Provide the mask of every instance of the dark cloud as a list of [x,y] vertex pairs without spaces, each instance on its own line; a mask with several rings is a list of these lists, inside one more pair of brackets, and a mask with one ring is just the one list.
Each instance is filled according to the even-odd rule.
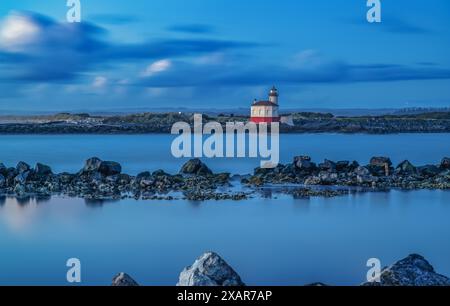
[[397,18],[385,18],[387,19],[382,20],[382,28],[389,32],[403,34],[425,34],[433,32],[431,30],[421,26],[417,24],[415,24],[408,22],[408,21]]
[[179,25],[174,25],[167,28],[169,31],[196,34],[204,34],[213,33],[215,28],[209,25],[201,24],[177,24]]
[[0,64],[0,78],[12,80],[33,81],[52,81],[72,79],[78,76],[82,73],[94,70],[101,65],[119,63],[126,61],[149,60],[167,57],[178,57],[200,55],[205,53],[218,52],[234,49],[255,47],[259,45],[253,43],[211,39],[172,39],[158,40],[136,44],[125,44],[113,43],[107,40],[106,35],[107,31],[103,28],[89,22],[75,23],[60,23],[45,16],[28,12],[19,12],[9,16],[11,22],[24,22],[31,28],[39,30],[24,42],[20,36],[14,40],[0,41],[0,58],[8,58],[6,62]]
[[141,20],[138,17],[130,15],[118,14],[97,14],[95,15],[91,15],[87,18],[90,20],[101,24],[122,25],[138,22]]
[[384,82],[441,79],[450,79],[450,69],[442,69],[434,67],[395,65],[388,64],[356,65],[336,61],[323,63],[312,67],[299,67],[293,68],[277,66],[243,70],[236,66],[212,66],[194,65],[175,63],[174,68],[151,77],[145,78],[137,84],[142,86],[157,87],[189,87],[212,86],[266,86],[273,83],[290,85],[355,83],[364,82]]
[[434,32],[430,29],[425,27],[397,17],[393,16],[386,16],[384,14],[380,23],[370,23],[365,19],[355,19],[347,20],[348,23],[355,25],[367,27],[378,30],[391,33],[400,34],[428,34]]

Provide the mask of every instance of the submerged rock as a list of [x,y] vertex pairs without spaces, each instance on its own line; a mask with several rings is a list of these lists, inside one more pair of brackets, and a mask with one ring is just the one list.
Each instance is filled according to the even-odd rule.
[[432,265],[423,257],[416,254],[412,254],[405,258],[382,270],[380,279],[380,283],[365,283],[362,285],[396,286],[450,286],[450,279],[447,277],[436,273]]
[[184,174],[206,175],[210,175],[213,173],[212,172],[201,160],[196,158],[197,159],[192,159],[185,163],[182,167],[180,172]]
[[177,286],[245,286],[240,277],[220,256],[212,252],[207,252],[200,256],[192,265],[185,268],[180,274]]
[[112,285],[110,286],[139,286],[139,284],[127,274],[122,272],[121,272],[113,278]]

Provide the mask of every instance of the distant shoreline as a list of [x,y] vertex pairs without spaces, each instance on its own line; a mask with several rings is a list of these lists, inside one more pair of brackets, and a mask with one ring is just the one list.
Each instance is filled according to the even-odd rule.
[[[26,116],[0,116],[0,135],[27,134],[115,134],[169,134],[173,124],[180,121],[192,123],[193,113],[179,113],[142,113],[127,115],[105,116],[98,116],[86,114],[74,114],[64,113],[52,115]],[[330,113],[293,113],[288,115],[292,117],[293,126],[282,124],[280,128],[280,133],[331,133],[354,134],[386,134],[409,133],[450,133],[450,112],[438,112],[414,114],[348,117],[337,117]],[[203,115],[205,121],[216,121],[224,125],[228,122],[247,122],[249,117],[230,114],[220,114],[218,115]]]

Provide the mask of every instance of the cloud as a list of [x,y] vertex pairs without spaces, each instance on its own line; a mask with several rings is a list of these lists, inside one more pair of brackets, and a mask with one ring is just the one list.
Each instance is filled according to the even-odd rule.
[[107,84],[108,80],[106,77],[102,76],[97,76],[94,80],[92,84],[93,87],[96,88],[102,88]]
[[167,28],[169,31],[196,34],[206,34],[213,33],[215,28],[209,25],[201,24],[177,24],[179,25],[174,25]]
[[0,29],[0,46],[4,48],[9,51],[21,51],[23,47],[37,39],[40,33],[41,28],[35,23],[33,19],[26,16],[16,15],[14,14],[5,19]]
[[142,75],[143,77],[147,77],[152,76],[158,73],[163,72],[167,70],[171,67],[172,63],[170,60],[164,59],[165,60],[160,60],[155,62],[151,64],[143,71]]
[[103,28],[89,22],[75,23],[61,23],[45,16],[29,12],[15,12],[7,16],[0,38],[0,58],[7,58],[8,61],[0,63],[0,80],[5,81],[41,82],[47,81],[54,82],[70,80],[81,76],[85,73],[116,64],[122,64],[128,61],[135,62],[143,60],[192,56],[198,56],[215,52],[222,52],[227,50],[258,47],[258,44],[228,40],[206,39],[164,39],[147,42],[132,44],[115,43],[107,40],[107,31]]

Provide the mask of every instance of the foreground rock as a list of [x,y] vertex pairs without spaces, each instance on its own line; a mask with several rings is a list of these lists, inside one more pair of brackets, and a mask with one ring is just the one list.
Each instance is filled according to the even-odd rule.
[[405,258],[382,270],[380,279],[381,283],[365,283],[362,285],[398,286],[450,286],[450,279],[447,277],[436,273],[432,265],[423,257],[416,254],[412,254]]
[[185,174],[202,175],[210,175],[213,173],[212,172],[204,163],[199,160],[201,159],[192,159],[183,165],[182,170],[181,168],[181,173]]
[[113,278],[112,285],[110,286],[139,286],[138,283],[127,274],[122,272],[123,273],[120,273]]
[[[363,283],[362,286],[450,286],[450,280],[448,277],[438,274],[427,260],[423,257],[416,254],[412,254],[405,258],[382,270],[379,283]],[[180,274],[177,286],[245,286],[240,277],[220,256],[212,252],[207,252],[200,256],[192,265],[185,268]],[[112,286],[139,286],[129,275],[124,273],[119,273],[113,280]],[[307,286],[329,286],[320,282],[304,285]]]
[[177,286],[245,286],[240,277],[220,256],[212,252],[207,252],[198,258],[191,266],[187,267],[181,272]]

